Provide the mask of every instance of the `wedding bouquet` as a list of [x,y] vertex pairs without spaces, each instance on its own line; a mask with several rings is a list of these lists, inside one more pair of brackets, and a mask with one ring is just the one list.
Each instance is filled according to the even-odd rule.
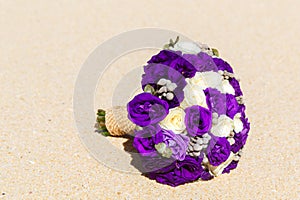
[[237,166],[250,129],[250,125],[246,117],[242,90],[231,66],[225,61],[218,57],[218,53],[215,49],[211,49],[204,45],[190,42],[174,42],[166,45],[164,49],[150,59],[144,67],[144,73],[141,80],[141,86],[144,92],[135,96],[127,105],[128,118],[131,122],[131,128],[135,130],[133,144],[140,156],[144,174],[160,183],[176,186],[198,180],[209,180],[223,173],[228,173]]

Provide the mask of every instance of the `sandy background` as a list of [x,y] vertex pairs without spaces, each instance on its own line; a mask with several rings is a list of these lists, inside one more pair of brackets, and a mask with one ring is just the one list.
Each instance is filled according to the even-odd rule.
[[[299,11],[300,1],[284,0],[263,1],[259,0],[239,1],[173,1],[62,1],[57,2],[45,1],[9,1],[1,0],[0,5],[0,169],[0,199],[222,199],[300,199],[299,179],[300,153],[300,124],[300,94],[299,90],[300,78],[300,39],[300,16]],[[229,175],[225,175],[208,182],[198,182],[174,188],[162,185],[141,176],[118,172],[105,167],[92,158],[81,143],[73,120],[72,99],[75,81],[82,64],[92,50],[98,45],[112,36],[128,30],[144,27],[160,27],[178,31],[196,40],[204,42],[219,49],[221,56],[230,62],[242,80],[242,87],[245,94],[248,108],[247,113],[252,123],[251,133],[239,166]],[[143,63],[148,56],[146,51],[141,57],[135,59],[123,59],[124,64]],[[122,77],[123,70],[119,70],[117,76]],[[109,90],[103,90],[103,95],[109,95]]]

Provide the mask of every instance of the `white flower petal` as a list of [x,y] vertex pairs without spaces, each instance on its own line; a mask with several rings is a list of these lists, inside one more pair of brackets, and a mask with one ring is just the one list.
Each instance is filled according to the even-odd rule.
[[205,77],[201,74],[203,73],[197,72],[196,72],[195,76],[191,78],[187,78],[186,80],[188,84],[200,87],[203,91],[204,90],[208,87],[206,80],[205,82]]
[[221,115],[218,119],[218,120],[217,124],[213,125],[211,129],[211,133],[215,135],[215,136],[222,137],[228,137],[233,129],[233,120],[228,117],[225,115]]
[[234,131],[237,133],[241,132],[243,129],[243,123],[240,118],[240,116],[241,118],[240,113],[239,113],[235,115],[233,120],[234,126]]
[[204,77],[204,81],[206,81],[208,86],[208,87],[215,88],[219,87],[222,83],[223,78],[219,73],[211,71],[207,72],[203,72],[202,74]]
[[185,114],[184,110],[182,108],[178,107],[175,108],[171,109],[170,109],[169,113],[164,120],[163,120],[159,123],[161,127],[168,130],[172,130],[173,132],[177,134],[182,133],[185,131],[186,127],[184,122]]
[[183,52],[181,53],[190,54],[198,54],[201,50],[200,46],[196,43],[192,42],[179,42],[175,44],[174,47],[171,47],[170,50],[179,51]]
[[234,95],[235,93],[235,91],[231,84],[230,84],[228,80],[223,80],[222,83],[222,91],[220,92],[225,93],[226,93]]
[[180,106],[184,109],[191,106],[196,105],[197,105],[201,106],[205,108],[208,108],[206,101],[206,97],[204,92],[201,87],[200,87],[196,85],[192,85],[188,83],[184,89],[183,88],[184,93],[184,97],[185,97],[183,101]]
[[190,78],[191,79],[186,79],[187,82],[192,85],[196,85],[202,88],[202,90],[204,90],[209,87],[218,89],[222,88],[222,84],[223,78],[219,73],[211,71],[206,71],[208,72],[197,72],[194,77]]

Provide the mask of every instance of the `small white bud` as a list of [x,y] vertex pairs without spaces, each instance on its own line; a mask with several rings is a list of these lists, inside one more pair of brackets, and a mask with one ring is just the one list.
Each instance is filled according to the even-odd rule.
[[202,149],[200,145],[199,144],[195,144],[193,147],[194,150],[196,151],[200,151]]
[[200,152],[193,152],[193,156],[197,157],[200,156]]
[[158,91],[158,93],[163,93],[167,92],[167,88],[168,87],[165,86],[161,87]]
[[167,79],[161,78],[163,79],[161,79],[156,83],[159,85],[166,85],[167,83]]
[[169,92],[166,94],[166,98],[169,100],[172,100],[174,98],[174,94]]
[[174,91],[177,86],[176,83],[169,83],[171,84],[167,84],[167,87],[168,91]]

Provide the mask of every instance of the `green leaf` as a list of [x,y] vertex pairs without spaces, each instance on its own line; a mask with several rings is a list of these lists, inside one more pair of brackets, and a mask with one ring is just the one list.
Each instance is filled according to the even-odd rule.
[[99,123],[104,122],[105,124],[105,116],[98,116],[97,119],[98,124]]
[[101,109],[98,109],[97,114],[99,116],[105,116],[105,112],[106,114],[105,110]]
[[104,136],[110,136],[110,133],[107,131],[105,131],[100,133]]
[[97,121],[96,127],[99,133],[103,135],[104,136],[110,136],[110,134],[107,129],[105,123],[105,114],[106,114],[105,110],[101,109],[98,109],[97,113],[97,117],[96,121]]
[[218,57],[219,57],[219,53],[217,49],[213,48],[212,49],[213,55],[217,56]]

